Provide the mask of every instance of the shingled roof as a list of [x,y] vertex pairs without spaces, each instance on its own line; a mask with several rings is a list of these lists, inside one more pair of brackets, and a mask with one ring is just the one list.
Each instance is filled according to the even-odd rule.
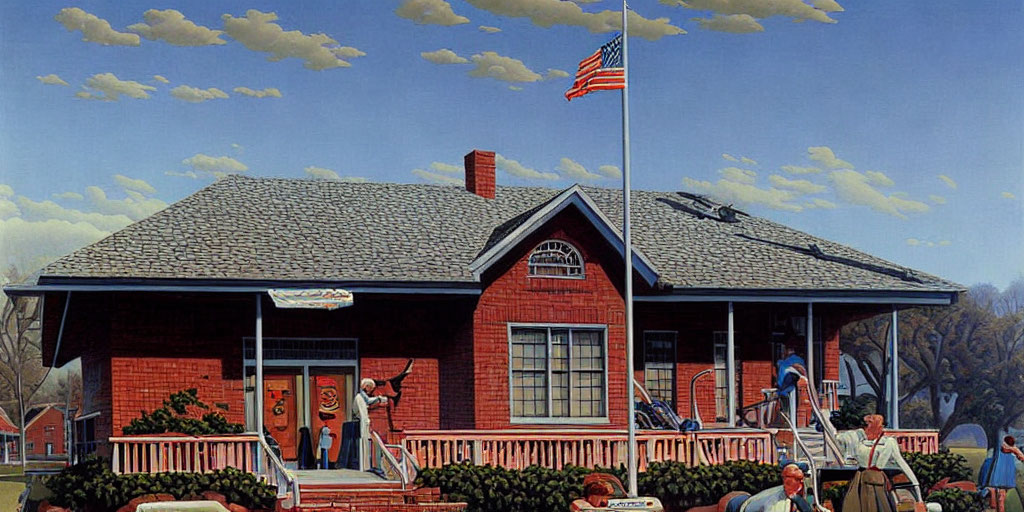
[[[39,282],[77,278],[132,279],[475,283],[470,262],[562,191],[547,188],[498,187],[495,199],[486,199],[457,187],[415,184],[361,183],[228,176],[157,213],[44,267]],[[963,287],[764,219],[739,213],[736,222],[721,221],[715,210],[719,205],[702,197],[672,192],[633,191],[633,245],[652,262],[660,285],[674,289],[731,290],[875,291],[957,292]],[[586,194],[608,219],[621,219],[621,191],[581,186],[580,193]]]

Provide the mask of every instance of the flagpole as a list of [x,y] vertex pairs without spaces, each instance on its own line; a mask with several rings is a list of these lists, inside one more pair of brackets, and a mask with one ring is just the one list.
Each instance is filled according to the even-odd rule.
[[632,267],[632,257],[630,219],[630,171],[628,91],[627,10],[626,0],[623,0],[622,19],[622,58],[624,87],[622,88],[623,158],[623,234],[625,269],[625,318],[628,415],[628,446],[627,453],[628,491],[629,497],[638,497],[637,474],[635,411],[634,368]]

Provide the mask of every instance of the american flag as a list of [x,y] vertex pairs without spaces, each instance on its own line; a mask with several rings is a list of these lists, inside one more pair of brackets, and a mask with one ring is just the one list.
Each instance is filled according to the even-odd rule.
[[620,34],[580,63],[573,85],[565,94],[567,101],[593,91],[621,89],[625,89],[625,76],[622,61],[622,35]]

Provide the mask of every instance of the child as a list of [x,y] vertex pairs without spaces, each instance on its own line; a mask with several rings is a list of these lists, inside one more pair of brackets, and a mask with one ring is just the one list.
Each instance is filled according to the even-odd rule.
[[1015,437],[1007,435],[1004,439],[1002,445],[993,449],[993,455],[984,462],[979,480],[979,487],[988,488],[991,495],[991,503],[996,512],[1005,512],[1005,500],[1008,489],[1013,489],[1016,485],[1016,473],[1015,458],[1024,462],[1024,455],[1019,448],[1015,446]]

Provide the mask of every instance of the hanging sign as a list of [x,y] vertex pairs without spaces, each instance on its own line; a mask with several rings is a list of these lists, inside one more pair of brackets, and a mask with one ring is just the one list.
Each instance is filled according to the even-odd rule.
[[278,308],[300,308],[333,310],[353,305],[354,300],[352,292],[341,289],[271,289],[267,291]]

